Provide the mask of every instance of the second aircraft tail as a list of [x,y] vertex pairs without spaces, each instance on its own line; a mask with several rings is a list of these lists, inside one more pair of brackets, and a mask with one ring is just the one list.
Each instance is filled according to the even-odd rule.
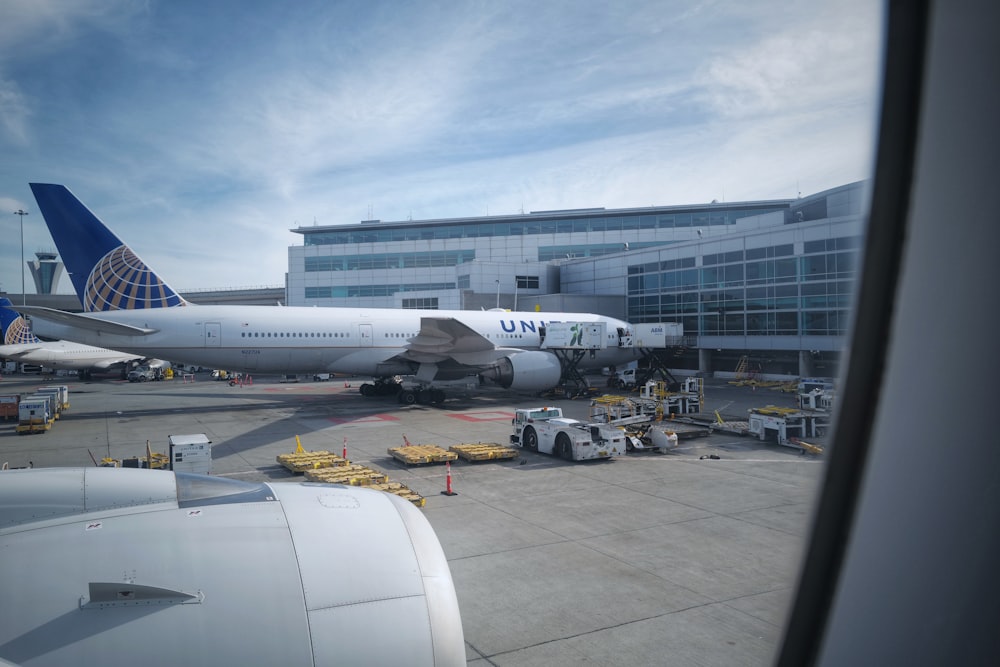
[[187,305],[186,301],[149,268],[146,264],[63,185],[30,183],[31,188],[40,210],[69,273],[75,289],[85,312],[182,306]]
[[33,334],[22,316],[10,308],[13,304],[7,297],[0,297],[0,333],[0,344],[5,345],[31,344],[40,342],[38,338]]

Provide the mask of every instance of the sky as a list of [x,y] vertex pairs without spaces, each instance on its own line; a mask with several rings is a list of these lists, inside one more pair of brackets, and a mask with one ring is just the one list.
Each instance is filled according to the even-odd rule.
[[[870,177],[880,61],[881,9],[869,0],[650,0],[402,1],[5,0],[0,9],[0,213],[0,290],[20,294],[21,224],[25,260],[54,246],[27,183],[63,183],[164,279],[178,290],[281,286],[288,266],[288,248],[303,241],[292,229],[309,226],[525,213],[535,210],[596,207],[615,208],[796,197]],[[65,275],[57,292],[73,293]]]

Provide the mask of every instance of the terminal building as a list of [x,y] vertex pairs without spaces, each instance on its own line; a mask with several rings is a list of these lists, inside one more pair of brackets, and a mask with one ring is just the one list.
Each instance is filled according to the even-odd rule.
[[303,245],[290,247],[286,297],[287,305],[449,309],[491,309],[594,312],[637,323],[678,322],[684,326],[684,344],[674,351],[673,367],[707,372],[738,371],[766,375],[835,376],[849,323],[864,228],[865,183],[857,182],[795,199],[613,209],[576,209],[469,218],[384,222],[375,219],[347,225],[299,227],[290,231],[303,235]]
[[[498,308],[525,311],[598,313],[635,323],[674,322],[683,325],[684,343],[671,351],[670,368],[711,373],[741,372],[763,376],[836,377],[841,349],[845,346],[864,230],[866,183],[857,182],[795,199],[613,209],[583,209],[531,212],[527,214],[396,222],[372,220],[343,225],[298,227],[304,243],[289,248],[286,287],[188,292],[183,296],[195,303],[473,310]],[[30,304],[79,311],[76,296],[51,294],[63,267],[53,256],[39,254],[38,268],[32,267],[38,294],[25,296]]]

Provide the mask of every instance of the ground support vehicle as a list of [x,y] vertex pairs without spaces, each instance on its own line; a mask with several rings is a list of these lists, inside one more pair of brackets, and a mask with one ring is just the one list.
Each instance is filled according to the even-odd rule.
[[458,459],[458,454],[444,449],[436,445],[410,445],[401,447],[388,448],[387,453],[394,458],[408,465],[414,465],[436,463],[444,463]]
[[164,378],[162,368],[154,368],[147,365],[141,365],[129,371],[127,378],[129,382],[143,382],[161,380]]
[[763,441],[769,440],[783,446],[791,447],[819,454],[822,449],[804,441],[805,438],[820,439],[825,436],[829,426],[830,414],[822,411],[809,411],[771,406],[751,409],[748,415],[748,432]]
[[799,407],[804,410],[821,410],[827,412],[833,412],[834,394],[832,390],[817,388],[805,393],[800,393],[798,396]]
[[677,386],[678,391],[671,391],[668,383],[661,381],[649,381],[640,387],[639,397],[634,400],[643,414],[651,414],[659,418],[668,418],[672,415],[684,415],[700,413],[704,400],[703,382],[701,378],[689,377]]
[[608,458],[626,453],[626,443],[624,431],[614,426],[600,423],[586,423],[564,417],[559,407],[542,407],[516,410],[513,422],[513,432],[510,438],[511,444],[526,449],[554,455],[567,460],[576,461],[599,458]]
[[449,451],[456,453],[459,458],[468,461],[480,461],[513,459],[518,457],[519,455],[516,449],[496,443],[469,443],[450,446]]

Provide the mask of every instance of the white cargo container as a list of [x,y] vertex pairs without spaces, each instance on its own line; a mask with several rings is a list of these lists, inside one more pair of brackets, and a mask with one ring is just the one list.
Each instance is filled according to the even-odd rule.
[[37,393],[52,393],[56,395],[57,406],[60,411],[68,409],[70,407],[68,395],[68,386],[64,385],[46,385],[38,388]]
[[555,348],[568,349],[597,350],[607,348],[606,327],[606,322],[549,322],[545,327],[545,336],[540,349],[550,349]]
[[57,394],[50,392],[43,392],[39,391],[39,392],[26,396],[25,399],[33,399],[37,398],[46,400],[48,405],[49,419],[51,420],[58,419],[61,411]]
[[633,325],[633,332],[634,346],[641,348],[661,349],[680,345],[683,340],[683,325],[679,323],[645,323]]
[[205,434],[189,434],[185,435],[168,435],[170,469],[176,472],[184,472],[202,474],[211,474],[212,457],[211,448],[211,442]]
[[18,405],[18,425],[15,430],[19,434],[40,432],[44,433],[51,427],[52,419],[50,408],[51,398],[43,395],[23,398]]

